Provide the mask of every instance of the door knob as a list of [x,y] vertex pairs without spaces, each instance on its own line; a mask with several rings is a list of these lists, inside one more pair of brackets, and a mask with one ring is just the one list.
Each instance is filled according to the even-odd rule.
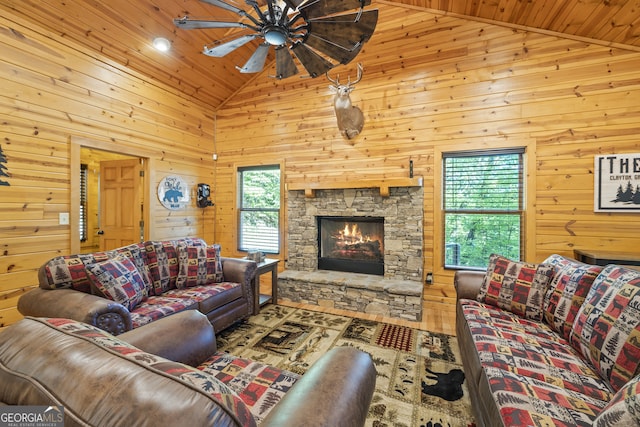
[[102,230],[100,230],[96,233],[99,235],[103,235],[104,233],[104,231]]

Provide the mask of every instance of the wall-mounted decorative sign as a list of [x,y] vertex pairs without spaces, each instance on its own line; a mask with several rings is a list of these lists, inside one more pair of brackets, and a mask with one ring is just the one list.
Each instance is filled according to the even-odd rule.
[[599,156],[595,156],[595,186],[594,211],[599,212],[640,212],[640,153],[633,154],[615,154]]
[[189,190],[185,181],[181,178],[177,176],[167,176],[161,180],[158,186],[158,196],[159,200],[164,207],[168,209],[175,210],[184,208],[189,203]]

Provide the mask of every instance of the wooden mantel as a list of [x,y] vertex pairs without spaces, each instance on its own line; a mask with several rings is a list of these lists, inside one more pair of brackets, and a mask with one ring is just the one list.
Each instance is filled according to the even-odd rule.
[[389,188],[394,187],[423,187],[423,177],[419,177],[405,178],[398,178],[371,180],[347,181],[316,182],[294,183],[290,183],[286,184],[287,191],[304,190],[306,198],[311,198],[315,197],[315,190],[348,189],[371,188],[378,188],[382,197],[389,197]]

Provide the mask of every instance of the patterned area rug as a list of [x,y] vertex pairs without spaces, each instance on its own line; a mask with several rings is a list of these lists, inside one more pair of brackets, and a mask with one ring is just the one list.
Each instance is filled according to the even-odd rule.
[[376,390],[374,394],[366,425],[378,427],[465,427],[474,426],[468,392],[464,379],[456,338],[452,336],[371,321],[275,305],[267,305],[255,316],[219,334],[217,338],[218,350],[264,362],[294,372],[302,374],[329,349],[334,346],[352,346],[367,352],[371,355],[377,370]]

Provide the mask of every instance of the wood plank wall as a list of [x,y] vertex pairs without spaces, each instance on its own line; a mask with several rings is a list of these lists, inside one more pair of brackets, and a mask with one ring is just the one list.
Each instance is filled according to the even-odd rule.
[[[10,186],[0,186],[0,326],[12,323],[21,317],[16,309],[18,297],[37,283],[37,268],[50,257],[71,252],[70,226],[58,224],[58,213],[71,212],[71,163],[72,143],[146,158],[154,166],[149,190],[153,195],[159,181],[166,175],[179,175],[188,183],[193,198],[197,182],[210,182],[212,174],[213,117],[206,106],[86,50],[73,42],[34,28],[21,17],[4,11],[0,21],[0,114],[1,148]],[[147,225],[150,238],[162,239],[193,235],[212,238],[213,211],[197,209],[194,201],[190,207],[181,211],[167,211],[155,197],[150,197],[151,223]]]
[[[428,297],[444,301],[453,300],[452,272],[442,269],[439,185],[440,158],[442,151],[522,145],[528,149],[532,187],[527,190],[530,205],[527,261],[540,261],[554,252],[572,257],[575,248],[639,251],[640,214],[593,213],[594,155],[613,153],[640,153],[640,54],[531,31],[515,29],[396,6],[382,7],[376,31],[357,59],[364,64],[364,77],[350,97],[364,111],[366,123],[362,135],[352,140],[344,140],[337,131],[327,79],[292,78],[282,81],[257,78],[229,101],[217,114],[218,182],[216,189],[217,239],[225,247],[236,247],[234,168],[241,165],[283,163],[285,183],[408,177],[409,160],[414,160],[414,174],[425,177],[424,272],[434,272],[435,285],[426,287]],[[355,75],[355,63],[334,69],[343,81]]]
[[[593,155],[640,152],[638,117],[640,112],[640,53],[426,12],[398,5],[384,5],[376,32],[359,57],[366,71],[351,97],[366,115],[364,134],[353,140],[344,140],[337,131],[327,80],[295,78],[279,81],[266,77],[275,73],[269,69],[232,97],[215,116],[207,106],[113,62],[66,39],[32,26],[22,17],[9,12],[0,17],[0,128],[3,134],[0,143],[11,186],[0,186],[0,324],[10,324],[21,317],[15,308],[19,296],[36,282],[36,269],[50,257],[70,251],[70,227],[58,224],[58,213],[71,211],[71,157],[74,143],[147,158],[152,166],[152,188],[167,174],[180,174],[193,188],[198,181],[212,184],[215,208],[168,212],[151,196],[149,237],[161,239],[193,234],[222,243],[225,256],[236,256],[236,166],[281,163],[286,183],[408,177],[409,159],[414,161],[415,174],[425,177],[424,270],[435,272],[435,284],[427,288],[427,294],[436,300],[452,301],[451,273],[440,268],[439,197],[439,152],[455,149],[526,145],[534,161],[529,171],[535,184],[530,188],[532,232],[526,236],[533,249],[526,258],[537,262],[553,252],[572,256],[574,247],[634,251],[640,234],[640,215],[593,213]],[[355,64],[336,69],[342,79],[355,74]],[[219,155],[216,163],[210,159],[214,150]]]

